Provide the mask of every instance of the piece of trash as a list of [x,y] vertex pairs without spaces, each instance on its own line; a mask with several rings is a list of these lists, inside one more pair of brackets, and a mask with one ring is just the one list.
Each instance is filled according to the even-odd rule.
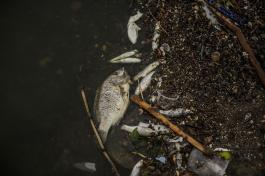
[[160,113],[169,117],[177,117],[190,114],[192,113],[192,111],[188,109],[178,108],[177,109],[171,110],[161,110],[159,111]]
[[154,70],[158,65],[159,67],[159,63],[160,62],[156,61],[150,64],[143,70],[136,75],[134,76],[133,80],[136,81],[140,78],[144,77],[149,73]]
[[153,74],[156,72],[154,71],[151,72],[142,79],[137,87],[135,91],[135,95],[138,95],[146,90],[151,83]]
[[96,164],[95,163],[87,162],[84,162],[80,163],[75,163],[73,166],[78,169],[89,172],[91,173],[96,171]]
[[167,159],[163,156],[158,156],[160,157],[156,157],[155,159],[160,162],[164,164],[166,163]]
[[123,67],[112,74],[103,82],[102,86],[98,89],[97,94],[95,98],[94,107],[96,118],[98,120],[99,124],[98,130],[103,142],[105,142],[107,138],[108,132],[111,126],[112,126],[118,123],[124,115],[125,112],[129,104],[129,90],[130,86],[129,84],[130,78],[128,74]]
[[220,151],[222,152],[218,152],[217,155],[226,160],[231,160],[232,156],[230,152],[228,151]]
[[240,25],[243,25],[247,23],[247,21],[245,17],[241,18],[243,17],[241,17],[236,13],[231,10],[220,4],[215,0],[208,0],[208,3],[213,6],[216,6],[219,11],[226,16],[234,21]]
[[203,7],[202,7],[206,14],[206,17],[210,20],[212,25],[219,30],[220,30],[219,24],[217,20],[214,16],[212,12],[211,12],[207,6],[207,5],[203,0]]
[[130,176],[140,176],[140,171],[143,164],[143,160],[141,160],[137,162],[133,168],[131,172]]
[[159,32],[160,28],[160,22],[158,21],[157,23],[156,21],[154,33],[152,41],[152,50],[154,50],[158,48],[159,44],[159,40],[160,34],[159,35],[160,30]]
[[[115,57],[109,61],[112,63],[119,63],[123,61],[124,59],[128,58],[132,58],[132,56],[135,56],[138,52],[138,50],[131,50],[133,51],[129,51],[122,54],[116,57]],[[142,60],[138,59],[139,60],[141,61]]]
[[141,18],[143,14],[142,13],[138,11],[136,15],[130,17],[127,25],[127,31],[130,42],[131,41],[134,45],[137,41],[138,35],[138,31],[142,29],[135,23],[135,22]]
[[220,52],[216,51],[212,53],[211,54],[211,58],[213,62],[218,63],[220,60],[220,54],[221,56]]
[[230,161],[228,160],[224,160],[216,156],[209,158],[204,155],[199,151],[197,149],[193,149],[190,155],[188,162],[188,166],[191,171],[199,175],[200,176],[222,176],[224,175]]

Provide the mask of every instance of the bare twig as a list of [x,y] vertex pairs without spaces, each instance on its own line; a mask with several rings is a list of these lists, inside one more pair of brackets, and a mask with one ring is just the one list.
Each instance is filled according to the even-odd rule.
[[81,89],[81,94],[84,106],[85,107],[85,111],[88,117],[93,131],[96,137],[99,144],[101,151],[102,149],[103,154],[112,167],[113,170],[116,176],[120,176],[120,175],[117,168],[107,152],[106,151],[104,145],[96,128],[94,123],[90,112],[89,109],[88,105],[87,100],[84,89]]

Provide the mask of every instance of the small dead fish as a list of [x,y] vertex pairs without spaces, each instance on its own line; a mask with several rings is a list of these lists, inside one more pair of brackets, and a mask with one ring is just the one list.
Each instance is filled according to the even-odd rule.
[[153,71],[151,72],[141,80],[141,81],[137,87],[135,91],[135,95],[139,95],[142,91],[143,93],[151,83],[152,77],[155,72],[156,71]]
[[207,19],[209,19],[216,29],[220,30],[219,24],[217,20],[214,16],[212,12],[211,12],[207,6],[208,5],[204,2],[202,3],[204,3],[203,7],[202,7],[206,14]]
[[136,81],[140,78],[144,77],[149,73],[154,70],[158,65],[159,67],[159,63],[160,62],[156,61],[150,64],[143,70],[136,75],[134,76],[133,80]]
[[140,162],[139,160],[133,168],[131,172],[130,176],[140,176],[140,172],[141,168],[143,165],[143,160],[140,160]]
[[138,50],[131,50],[133,51],[129,51],[122,54],[116,57],[115,57],[109,61],[112,63],[116,62],[116,61],[124,59],[135,55],[138,53]]
[[160,34],[159,35],[160,26],[160,22],[158,21],[155,26],[154,35],[152,41],[152,50],[154,50],[158,48],[159,44],[159,40]]
[[188,109],[178,108],[174,110],[159,110],[160,113],[164,115],[166,115],[170,117],[177,117],[190,114],[192,113],[192,111]]
[[137,58],[129,57],[127,58],[126,58],[114,61],[111,61],[111,63],[140,63],[141,61],[141,59]]
[[139,126],[134,126],[122,125],[121,129],[130,133],[134,131],[136,129],[140,136],[144,136],[147,137],[159,134],[166,134],[170,132],[168,128],[162,125],[158,125],[146,123],[141,122],[137,125]]
[[96,167],[95,163],[87,162],[84,162],[80,163],[75,163],[73,166],[78,169],[89,172],[91,173],[96,171]]
[[142,13],[138,11],[136,15],[130,17],[127,25],[127,31],[129,39],[131,42],[131,43],[135,44],[137,41],[138,35],[138,31],[142,29],[135,23],[135,22],[141,18],[143,14]]

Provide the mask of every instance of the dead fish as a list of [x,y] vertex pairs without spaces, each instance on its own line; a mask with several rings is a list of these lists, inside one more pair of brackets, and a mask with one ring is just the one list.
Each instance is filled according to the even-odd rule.
[[140,160],[140,162],[139,160],[133,168],[131,172],[130,176],[140,176],[140,172],[141,168],[143,165],[143,160]]
[[152,50],[153,50],[157,49],[159,44],[159,40],[160,34],[159,35],[160,26],[160,22],[158,21],[155,26],[154,35],[153,34],[152,45]]
[[129,51],[122,54],[116,57],[115,57],[109,61],[112,63],[116,61],[124,59],[135,55],[138,53],[138,50],[131,50],[133,51]]
[[129,57],[127,58],[126,58],[114,61],[111,61],[111,63],[140,63],[141,61],[141,59],[137,58]]
[[139,126],[134,126],[122,125],[121,129],[130,133],[134,131],[136,129],[140,136],[144,136],[147,137],[159,134],[166,134],[170,132],[168,128],[162,125],[158,125],[140,122],[138,125]]
[[171,110],[159,110],[160,113],[164,115],[166,115],[170,117],[178,117],[183,115],[187,115],[192,113],[192,111],[188,109],[178,108],[177,109]]
[[127,31],[130,42],[131,41],[134,45],[137,41],[138,35],[138,31],[142,29],[135,23],[135,22],[141,18],[143,14],[142,13],[138,11],[136,15],[130,17],[127,25]]
[[160,62],[156,61],[150,64],[143,70],[136,75],[134,76],[133,80],[136,81],[140,78],[144,77],[149,73],[155,69],[159,64],[159,63]]
[[100,88],[97,92],[96,99],[95,97],[94,107],[95,115],[99,123],[99,125],[98,130],[103,141],[104,142],[105,142],[107,138],[108,132],[111,126],[118,124],[124,115],[127,108],[129,104],[129,92],[130,84],[129,86],[130,78],[128,74],[123,67],[112,74],[105,80]]
[[135,95],[139,95],[142,91],[143,93],[151,83],[152,77],[155,72],[156,71],[153,71],[151,72],[141,80],[141,81],[137,87],[135,91]]
[[85,171],[87,171],[91,173],[96,171],[96,164],[95,163],[87,162],[83,162],[81,163],[75,163],[73,166],[78,169]]

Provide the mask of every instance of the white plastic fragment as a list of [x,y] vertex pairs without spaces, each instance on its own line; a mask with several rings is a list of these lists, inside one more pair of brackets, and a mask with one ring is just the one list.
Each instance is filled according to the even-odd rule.
[[75,163],[74,166],[75,168],[85,171],[87,171],[91,173],[96,171],[96,164],[95,163],[87,162],[83,162],[81,163]]
[[142,13],[138,11],[136,15],[130,17],[127,25],[127,31],[130,42],[131,41],[134,45],[137,41],[138,35],[138,31],[142,29],[135,23],[135,22],[141,18],[143,14]]
[[133,168],[131,172],[130,176],[139,176],[140,175],[140,171],[143,164],[143,160],[140,160],[140,162],[139,160]]
[[188,109],[178,108],[177,109],[169,110],[160,110],[159,112],[164,115],[166,115],[170,117],[177,117],[190,114],[192,113],[192,111]]
[[211,21],[212,25],[216,26],[214,27],[220,30],[219,24],[217,20],[207,6],[208,5],[204,2],[202,3],[204,3],[203,7],[202,7],[206,14],[206,17]]
[[160,34],[159,35],[160,30],[159,32],[160,28],[160,22],[158,21],[155,26],[154,35],[153,34],[152,45],[152,50],[154,50],[158,48],[159,44],[159,40]]
[[137,87],[135,91],[135,95],[139,95],[140,93],[145,91],[151,83],[152,77],[155,72],[156,71],[153,71],[151,72],[141,80],[141,81]]
[[140,78],[144,77],[149,73],[154,70],[158,65],[159,67],[159,63],[160,62],[156,61],[150,64],[146,67],[145,68],[145,69],[140,72],[136,75],[134,76],[133,80],[136,81]]
[[166,159],[164,156],[159,156],[155,158],[156,160],[164,164],[165,164],[167,160]]
[[215,148],[214,151],[217,152],[231,151],[231,150],[224,148]]

